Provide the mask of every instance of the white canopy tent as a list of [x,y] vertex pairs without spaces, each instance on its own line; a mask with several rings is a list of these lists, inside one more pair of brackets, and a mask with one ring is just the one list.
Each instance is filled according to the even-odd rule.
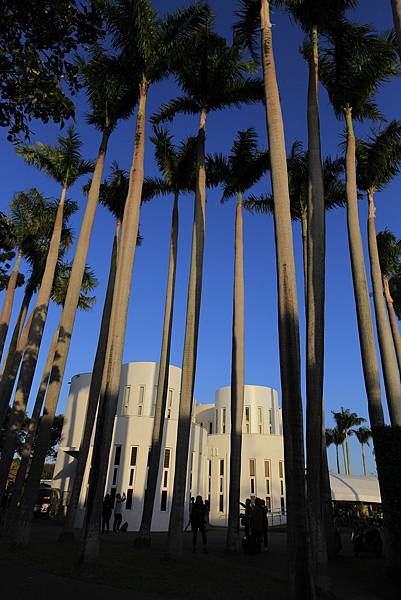
[[353,476],[337,475],[339,474],[330,473],[330,480],[332,500],[342,502],[381,503],[381,499],[378,479],[375,477]]

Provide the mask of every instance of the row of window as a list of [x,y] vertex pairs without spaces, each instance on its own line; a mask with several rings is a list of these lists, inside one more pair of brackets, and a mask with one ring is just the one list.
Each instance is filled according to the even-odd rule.
[[[226,434],[227,432],[226,421],[227,423],[226,414],[226,408],[219,409],[221,410],[215,409],[215,429],[214,433]],[[244,406],[244,425],[246,433],[251,433],[251,406]],[[257,431],[260,435],[264,433],[263,411],[263,407],[257,407]],[[271,435],[273,429],[272,418],[272,409],[268,409],[268,431]],[[209,421],[209,434],[213,434],[213,423]],[[204,426],[202,422],[200,426]]]
[[[122,411],[121,413],[123,416],[133,414],[131,410],[132,395],[131,390],[132,386],[128,385],[124,387],[122,407]],[[146,385],[140,385],[139,388],[136,410],[137,416],[142,416],[145,414],[144,407]],[[169,389],[168,392],[165,417],[168,419],[171,418],[173,401],[173,389]],[[151,410],[151,416],[155,416],[156,399],[158,386],[154,386]]]

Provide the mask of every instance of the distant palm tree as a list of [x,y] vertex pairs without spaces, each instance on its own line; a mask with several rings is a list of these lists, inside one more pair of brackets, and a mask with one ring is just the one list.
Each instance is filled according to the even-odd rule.
[[366,465],[366,460],[364,448],[365,444],[369,446],[369,441],[372,436],[371,430],[366,427],[361,427],[359,428],[353,431],[353,432],[361,445],[362,460],[363,464],[364,475],[367,476]]
[[72,126],[67,129],[66,137],[58,136],[56,146],[43,144],[39,142],[31,146],[22,146],[17,149],[17,154],[23,157],[26,162],[35,166],[46,173],[61,185],[62,189],[43,276],[36,301],[32,323],[29,331],[27,345],[22,362],[15,395],[13,413],[10,419],[10,424],[0,462],[0,500],[4,492],[8,473],[25,413],[35,371],[43,333],[47,317],[48,308],[54,276],[59,254],[65,201],[68,188],[81,176],[93,170],[93,164],[82,159],[80,154],[81,142],[76,130]]
[[97,560],[99,548],[99,526],[113,427],[113,422],[118,400],[123,349],[134,258],[138,231],[144,172],[146,105],[149,89],[152,84],[164,78],[170,73],[172,62],[182,58],[180,43],[203,19],[208,10],[203,4],[195,4],[159,19],[148,0],[120,0],[108,5],[107,16],[114,46],[121,52],[122,59],[131,70],[133,79],[139,76],[139,102],[136,120],[134,151],[131,164],[129,190],[127,196],[117,270],[107,354],[109,364],[108,385],[100,400],[91,470],[97,474],[90,481],[80,554],[80,561],[90,562]]
[[136,543],[140,545],[150,545],[151,525],[157,486],[167,400],[171,341],[178,248],[179,218],[178,203],[180,194],[195,191],[195,160],[196,138],[190,137],[177,147],[173,143],[173,139],[166,129],[154,126],[154,135],[150,138],[155,146],[155,159],[164,178],[147,178],[144,182],[142,201],[161,195],[173,195],[174,199],[171,222],[170,246],[162,342],[160,356],[151,449],[150,447],[148,478],[145,493],[141,523]]
[[[341,445],[342,446],[345,439],[345,432],[342,431],[336,427],[332,429],[326,429],[326,446],[328,447],[333,444],[335,445],[336,449],[336,460],[337,470],[338,474],[341,474],[340,467],[338,447]],[[347,471],[347,465],[345,457],[345,452],[344,455],[344,466],[345,474]]]
[[398,324],[397,319],[401,319],[401,240],[398,240],[392,232],[387,229],[377,234],[377,242],[383,285],[385,299],[397,358],[399,372],[401,376],[401,337]]
[[207,157],[207,173],[210,182],[214,184],[223,184],[222,203],[233,197],[236,198],[235,236],[234,251],[234,278],[233,301],[231,384],[231,419],[230,452],[230,482],[228,524],[226,546],[227,552],[238,552],[240,545],[239,534],[242,433],[244,406],[244,322],[245,315],[244,296],[243,235],[243,196],[253,185],[259,181],[268,168],[269,162],[268,153],[258,149],[258,141],[256,133],[253,128],[238,132],[230,152],[229,156],[215,155]]
[[[21,458],[12,491],[12,495],[9,503],[7,507],[7,522],[12,525],[16,509],[22,493],[27,471],[34,447],[37,431],[40,424],[40,415],[45,397],[51,370],[54,359],[60,325],[59,323],[55,330],[50,346],[35,402],[30,418],[27,432],[21,452]],[[66,298],[68,283],[72,268],[71,264],[65,263],[61,263],[56,270],[52,293],[52,300],[56,305],[63,306]],[[91,269],[87,265],[84,275],[79,302],[79,308],[86,312],[90,311],[96,301],[95,297],[88,295],[97,287],[97,282]]]
[[156,122],[171,120],[179,113],[199,115],[196,155],[196,186],[190,274],[189,278],[187,311],[181,382],[181,393],[177,439],[177,448],[174,481],[174,489],[170,517],[168,541],[168,555],[177,557],[182,555],[187,466],[196,363],[202,284],[206,207],[206,179],[205,156],[206,123],[208,114],[226,107],[261,101],[263,94],[263,88],[260,80],[244,75],[248,66],[243,59],[242,52],[238,45],[229,46],[224,38],[211,32],[211,19],[205,27],[189,39],[184,51],[185,61],[180,61],[175,70],[177,79],[184,92],[183,95],[161,106],[160,112],[152,118]]
[[344,447],[344,443],[342,443],[344,455],[344,463],[346,467],[346,474],[351,476],[350,451],[349,453],[348,437],[354,433],[353,428],[367,421],[366,419],[358,416],[356,412],[352,412],[342,406],[339,412],[332,411],[333,416],[338,430],[341,434],[344,434],[345,448]]
[[399,172],[401,167],[401,121],[391,121],[385,128],[366,139],[357,141],[357,182],[359,189],[366,193],[369,207],[368,216],[368,237],[370,265],[376,321],[377,335],[379,344],[387,401],[392,425],[401,425],[401,393],[400,374],[397,366],[392,335],[383,300],[383,282],[376,236],[375,216],[376,210],[374,199],[376,192],[380,192]]
[[[16,323],[3,365],[0,384],[0,427],[4,422],[7,408],[11,399],[18,371],[28,340],[28,336],[34,313],[27,319],[28,309],[32,296],[38,289],[44,273],[55,221],[57,216],[58,206],[57,201],[47,199],[35,189],[31,189],[26,194],[33,194],[37,203],[37,212],[42,214],[41,220],[43,228],[41,235],[37,235],[32,241],[29,253],[25,257],[29,268],[30,274],[25,287],[25,291]],[[63,228],[61,234],[59,253],[59,262],[70,247],[72,242],[72,232],[68,224],[70,218],[77,211],[77,204],[70,200],[66,200],[64,205],[63,218]]]

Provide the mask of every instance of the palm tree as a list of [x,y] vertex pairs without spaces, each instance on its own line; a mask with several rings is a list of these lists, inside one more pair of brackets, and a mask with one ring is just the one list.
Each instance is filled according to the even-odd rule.
[[377,235],[377,242],[384,293],[392,333],[393,341],[395,347],[399,372],[401,376],[401,337],[396,317],[401,318],[401,287],[400,283],[401,263],[401,240],[398,240],[392,232],[387,229]]
[[[128,174],[113,161],[109,177],[100,187],[99,197],[100,203],[108,209],[115,219],[115,230],[111,255],[108,281],[101,322],[97,348],[94,361],[89,391],[85,423],[77,461],[75,467],[74,480],[63,529],[60,540],[65,541],[72,538],[76,514],[92,436],[98,405],[99,396],[105,385],[104,376],[106,358],[107,342],[110,332],[110,324],[113,294],[114,290],[118,256],[118,251],[120,232],[129,183]],[[90,189],[85,186],[84,191]],[[138,246],[140,240],[138,235]]]
[[227,552],[239,552],[240,488],[242,428],[244,409],[244,282],[243,255],[243,218],[242,214],[243,204],[243,195],[261,178],[268,168],[268,154],[259,150],[256,132],[253,128],[238,132],[229,156],[216,155],[207,157],[207,171],[209,180],[214,184],[223,183],[223,190],[222,202],[228,201],[232,196],[236,197],[236,205],[234,259],[233,317],[232,332],[231,398],[230,490],[229,495],[229,509],[226,548]]
[[[29,252],[26,256],[30,271],[19,313],[5,359],[2,371],[0,385],[0,427],[4,422],[6,413],[13,391],[18,370],[26,347],[33,314],[27,319],[28,308],[32,297],[39,287],[44,272],[51,239],[58,208],[58,202],[44,198],[35,188],[24,193],[34,196],[37,203],[37,215],[41,222],[42,233],[36,236],[32,241]],[[59,261],[72,244],[72,231],[68,225],[68,221],[77,209],[76,203],[66,199],[63,214],[63,228],[61,234]]]
[[205,225],[206,190],[205,147],[206,120],[209,113],[230,106],[260,101],[264,93],[259,79],[244,76],[247,66],[242,57],[242,51],[238,45],[228,46],[225,39],[211,32],[211,18],[203,29],[189,40],[184,53],[186,60],[177,65],[175,70],[177,80],[185,94],[161,106],[160,113],[153,117],[154,121],[172,120],[177,113],[199,114],[199,124],[196,149],[196,185],[190,272],[189,278],[187,308],[182,370],[181,389],[173,496],[170,516],[168,540],[168,556],[182,556],[184,508],[191,416],[196,366],[198,333],[202,283]]
[[80,155],[81,140],[73,127],[69,127],[66,136],[58,136],[58,146],[46,145],[39,142],[32,146],[22,146],[17,149],[17,153],[23,157],[28,164],[35,165],[57,181],[62,187],[61,195],[58,207],[45,267],[40,287],[36,301],[32,323],[29,331],[27,345],[22,362],[14,402],[14,407],[0,463],[0,499],[3,495],[8,474],[29,396],[33,379],[45,324],[54,276],[59,254],[65,201],[68,188],[81,176],[93,170],[93,164],[82,159]]
[[370,263],[377,331],[381,357],[387,401],[392,425],[401,425],[401,386],[390,326],[388,320],[383,300],[383,284],[376,238],[375,215],[376,211],[374,199],[374,194],[381,191],[399,172],[401,165],[401,122],[392,120],[382,131],[366,140],[357,140],[357,182],[359,189],[366,193],[369,207],[368,218],[368,236]]
[[272,188],[274,200],[274,212],[278,297],[278,315],[284,438],[284,452],[286,467],[287,493],[287,514],[289,577],[289,598],[302,596],[309,597],[314,594],[314,583],[312,577],[310,555],[308,544],[306,496],[299,491],[305,489],[305,472],[301,386],[298,308],[290,208],[290,202],[283,121],[274,59],[272,29],[270,18],[270,0],[241,0],[238,13],[239,21],[235,26],[236,36],[239,41],[250,48],[251,52],[256,56],[256,37],[261,29],[261,56],[264,78],[266,118],[270,155]]
[[[339,412],[332,411],[333,416],[335,420],[337,429],[344,434],[345,445],[344,462],[346,466],[346,474],[351,475],[350,453],[349,452],[348,438],[353,432],[352,428],[362,424],[367,420],[358,416],[356,412],[351,412],[350,409],[345,409],[342,406]],[[344,442],[343,445],[343,452],[344,450]]]
[[163,331],[159,366],[151,450],[150,448],[148,477],[145,493],[140,529],[136,541],[137,545],[150,545],[151,525],[155,499],[163,435],[164,424],[167,400],[171,339],[174,304],[176,271],[178,250],[179,216],[178,205],[180,194],[195,191],[195,167],[194,160],[196,145],[196,138],[190,137],[178,146],[174,146],[173,139],[166,129],[154,126],[154,135],[150,138],[155,146],[155,156],[162,178],[147,178],[144,182],[142,200],[148,200],[153,197],[161,195],[173,195],[174,201],[172,213],[168,271]]
[[361,445],[361,448],[363,467],[365,477],[367,476],[366,465],[366,460],[364,448],[365,444],[369,446],[369,441],[372,436],[371,430],[366,427],[361,427],[359,428],[353,431],[353,432]]
[[369,412],[384,514],[386,554],[389,569],[398,568],[399,558],[397,535],[391,521],[399,523],[401,519],[394,494],[393,479],[399,477],[401,467],[397,467],[391,477],[387,473],[386,438],[393,435],[392,429],[384,429],[385,424],[381,396],[379,370],[376,351],[359,220],[357,202],[356,156],[356,142],[354,130],[354,120],[371,119],[379,119],[381,115],[373,98],[381,84],[398,73],[397,54],[393,37],[375,34],[367,25],[355,25],[345,22],[332,36],[333,45],[324,50],[323,70],[321,68],[321,78],[327,89],[336,115],[345,119],[346,131],[346,179],[348,236],[362,361]]
[[124,222],[117,270],[107,354],[109,366],[108,381],[104,395],[101,395],[96,430],[94,451],[92,459],[92,471],[96,471],[97,477],[91,479],[89,490],[80,555],[82,561],[96,561],[98,556],[98,538],[100,518],[114,418],[118,399],[123,347],[124,343],[133,264],[138,230],[144,171],[145,113],[149,87],[166,76],[169,72],[172,60],[178,58],[180,43],[203,18],[206,11],[204,6],[196,4],[186,9],[172,13],[161,19],[157,17],[148,0],[118,0],[108,7],[108,20],[114,45],[121,53],[122,60],[131,68],[133,74],[140,73],[141,78],[139,86],[139,104],[136,118],[135,145],[130,174],[129,186],[124,213]]
[[392,6],[393,15],[395,32],[396,32],[399,49],[400,57],[401,55],[401,0],[391,0]]
[[[7,508],[7,521],[12,525],[16,509],[21,496],[23,486],[25,481],[26,475],[40,422],[40,415],[45,397],[51,370],[54,359],[60,325],[59,323],[55,330],[50,346],[35,402],[29,422],[27,433],[21,452],[21,459],[12,491],[12,496]],[[63,306],[65,302],[70,274],[72,269],[72,265],[68,263],[61,263],[56,270],[52,293],[52,299],[56,305]],[[95,297],[87,295],[94,290],[97,285],[97,281],[91,269],[87,265],[84,275],[79,302],[79,308],[86,312],[90,311],[95,302]]]
[[[47,402],[56,409],[60,393],[71,340],[89,246],[93,224],[96,212],[108,141],[119,120],[128,118],[132,113],[137,102],[138,96],[138,89],[120,57],[110,57],[98,46],[93,47],[89,62],[79,61],[80,70],[91,108],[88,118],[88,122],[96,127],[102,135],[94,171],[89,189],[87,203],[74,258],[71,275],[69,281],[67,295],[61,319],[59,337],[47,391]],[[48,428],[47,437],[50,436],[50,420],[42,421],[42,432],[45,421]]]
[[[343,445],[345,439],[345,435],[344,431],[342,431],[337,427],[331,429],[326,429],[326,447],[328,447],[332,444],[334,444],[336,448],[336,460],[337,470],[338,474],[341,474],[340,467],[338,447]],[[345,457],[345,452],[344,455],[344,466],[345,474],[347,471],[347,465]]]
[[[300,222],[301,226],[303,262],[305,309],[307,305],[307,270],[308,266],[307,253],[308,225],[309,164],[308,153],[302,148],[302,142],[295,140],[292,145],[287,157],[287,167],[289,187],[291,217],[293,221]],[[345,187],[341,177],[344,170],[344,163],[342,159],[326,157],[323,163],[323,173],[325,209],[329,210],[346,204]],[[252,213],[273,214],[274,210],[274,202],[273,193],[257,195],[251,194],[244,203],[244,207]]]

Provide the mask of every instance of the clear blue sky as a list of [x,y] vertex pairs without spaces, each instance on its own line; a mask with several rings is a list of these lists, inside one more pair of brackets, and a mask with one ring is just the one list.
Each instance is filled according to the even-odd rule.
[[[230,383],[233,258],[234,203],[220,204],[220,192],[215,190],[208,193],[203,291],[195,393],[198,402],[212,401],[216,388]],[[367,418],[367,405],[362,373],[349,260],[344,209],[338,209],[327,216],[327,275],[325,397],[327,425],[331,425],[331,411],[345,406]],[[246,383],[272,386],[280,391],[274,237],[271,217],[246,215],[244,222],[246,297]],[[136,256],[123,361],[158,361],[162,329],[172,199],[158,199],[142,207],[141,231],[145,241]],[[274,10],[272,16],[275,52],[285,126],[287,147],[296,139],[306,142],[306,102],[307,68],[298,51],[304,36],[285,14]],[[97,304],[91,313],[78,314],[58,411],[63,413],[68,393],[68,383],[74,374],[91,370],[96,347],[113,234],[113,219],[100,207],[96,218],[88,260],[100,282],[97,291]],[[193,209],[193,197],[181,198],[180,219],[179,258],[171,362],[181,366]],[[261,105],[209,115],[207,126],[207,152],[228,152],[237,130],[252,126],[257,129],[262,147],[266,144],[264,112]],[[59,191],[54,183],[16,157],[13,146],[7,142],[4,130],[0,139],[2,160],[0,164],[2,187],[0,210],[7,212],[7,205],[14,193],[36,185],[46,196],[57,196]],[[388,227],[401,238],[399,212],[400,176],[377,199],[377,229]],[[334,155],[340,153],[342,126],[335,118],[323,89],[320,98],[323,153]],[[120,125],[113,135],[109,148],[106,175],[112,159],[128,170],[131,161],[134,121],[130,119]],[[390,1],[363,0],[355,15],[358,20],[370,23],[380,30],[388,30],[392,25]],[[84,143],[83,152],[86,158],[95,158],[100,134],[85,123],[86,102],[81,93],[77,99],[77,126]],[[400,80],[387,84],[378,95],[379,106],[388,119],[400,118]],[[234,3],[229,0],[210,0],[216,14],[216,29],[230,40]],[[305,337],[301,245],[299,224],[294,224],[294,239],[297,269],[302,351]],[[148,115],[156,111],[161,103],[177,95],[178,89],[172,80],[151,87]],[[52,334],[59,317],[59,308],[51,306],[34,386],[35,393]],[[196,132],[196,117],[177,117],[170,128],[177,141]],[[34,123],[32,141],[53,142],[58,132],[57,126]],[[70,196],[79,202],[80,210],[72,221],[77,236],[84,207],[83,180],[71,189]],[[153,5],[162,12],[189,4],[184,0],[154,0]],[[156,175],[152,144],[146,141],[145,175]],[[366,200],[360,202],[361,229],[366,242]],[[353,460],[355,472],[361,471],[360,451],[353,441]],[[13,321],[22,295],[20,289],[16,295]],[[267,178],[257,187],[261,191],[271,187]],[[356,128],[359,135],[369,130],[366,126]],[[334,450],[330,449],[330,461],[334,468]],[[373,471],[373,462],[369,458],[369,470]]]

